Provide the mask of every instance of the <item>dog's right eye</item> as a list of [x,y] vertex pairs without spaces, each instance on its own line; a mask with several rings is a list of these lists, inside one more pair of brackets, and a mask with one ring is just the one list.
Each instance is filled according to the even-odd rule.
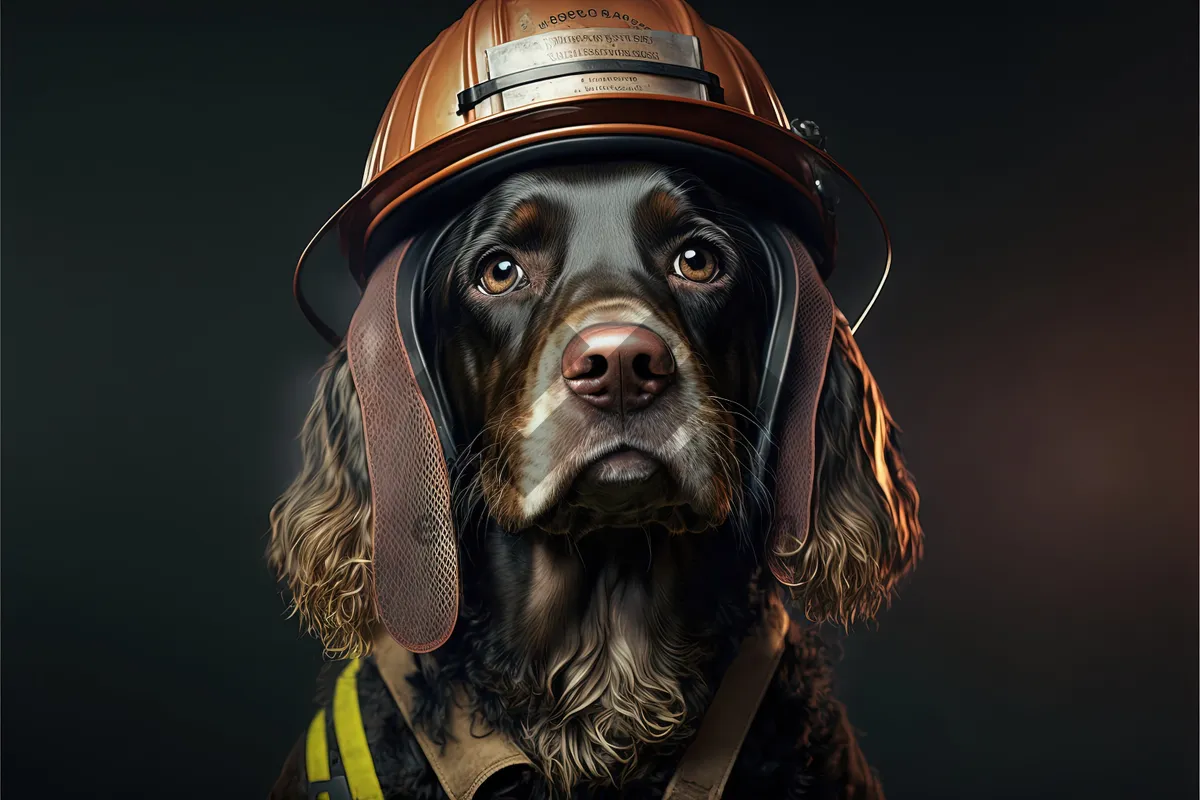
[[527,282],[523,270],[512,257],[504,253],[500,253],[489,257],[483,262],[478,285],[480,291],[488,295],[502,295],[524,286]]
[[714,281],[720,272],[717,258],[709,249],[697,244],[686,244],[677,254],[674,263],[674,270],[676,275],[692,283],[710,283]]

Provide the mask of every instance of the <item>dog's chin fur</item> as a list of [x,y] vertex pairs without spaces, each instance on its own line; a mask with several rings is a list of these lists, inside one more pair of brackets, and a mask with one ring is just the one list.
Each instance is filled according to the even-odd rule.
[[[717,530],[700,535],[645,537],[639,532],[599,533],[585,552],[575,552],[563,537],[529,534],[523,538],[495,531],[485,534],[485,547],[498,579],[491,584],[493,603],[469,603],[453,639],[433,656],[422,656],[428,703],[419,710],[420,721],[439,736],[453,682],[465,686],[484,723],[509,735],[527,754],[558,793],[566,795],[576,785],[621,785],[644,778],[657,761],[646,756],[668,754],[689,738],[712,690],[712,665],[728,657],[751,617],[747,567],[729,563],[729,545]],[[715,585],[732,593],[709,592],[702,601],[686,600],[701,583]],[[527,570],[529,591],[518,594],[509,580],[517,569]],[[740,580],[730,580],[733,571],[741,571]],[[620,541],[599,541],[609,535]]]

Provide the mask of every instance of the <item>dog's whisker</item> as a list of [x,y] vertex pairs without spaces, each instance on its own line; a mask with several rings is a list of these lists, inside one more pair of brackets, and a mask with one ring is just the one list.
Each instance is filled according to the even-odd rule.
[[735,401],[715,395],[707,394],[706,398],[718,405],[724,411],[751,424],[755,431],[765,433],[769,442],[773,447],[776,443],[771,433],[749,408]]
[[568,548],[576,556],[585,572],[587,571],[587,565],[582,552],[581,548],[579,548],[578,543],[573,536],[567,535],[567,542]]
[[646,573],[650,574],[653,567],[653,547],[650,534],[645,524],[640,526],[643,533],[645,542],[647,547],[647,560]]

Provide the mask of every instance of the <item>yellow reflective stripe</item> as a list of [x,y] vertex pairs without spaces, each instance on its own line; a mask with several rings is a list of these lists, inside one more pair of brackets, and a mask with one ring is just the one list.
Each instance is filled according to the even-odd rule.
[[[306,739],[306,780],[310,783],[329,780],[330,774],[326,736],[326,722],[325,713],[323,709],[316,714],[309,727]],[[329,800],[328,793],[323,792],[318,794],[318,800]]]
[[356,679],[362,660],[354,659],[343,671],[337,681],[333,704],[334,726],[338,747],[353,800],[385,800],[374,768],[367,741],[360,710]]

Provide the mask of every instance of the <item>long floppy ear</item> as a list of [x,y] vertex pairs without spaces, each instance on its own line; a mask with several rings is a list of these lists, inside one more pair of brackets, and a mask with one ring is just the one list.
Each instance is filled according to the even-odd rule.
[[271,509],[268,561],[292,594],[292,613],[299,615],[307,631],[321,638],[328,656],[353,657],[369,653],[372,630],[378,618],[372,582],[371,497],[361,412],[345,348],[340,346],[321,369],[315,400],[305,420],[300,437],[303,463],[300,473]]
[[816,465],[810,526],[804,541],[781,541],[775,555],[791,567],[791,596],[812,622],[829,621],[847,625],[858,619],[872,617],[890,600],[896,583],[921,557],[923,537],[918,518],[919,495],[906,469],[897,442],[898,431],[843,315],[837,312],[833,340],[816,418]]

